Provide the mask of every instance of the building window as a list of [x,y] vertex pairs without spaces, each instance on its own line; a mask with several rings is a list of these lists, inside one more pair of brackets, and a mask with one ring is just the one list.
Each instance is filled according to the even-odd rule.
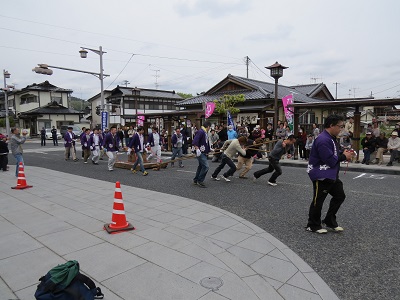
[[52,102],[56,102],[58,104],[62,104],[62,97],[56,97],[52,96],[51,99]]
[[28,94],[30,95],[25,95],[21,96],[20,104],[23,105],[21,104],[33,103],[33,102],[37,103],[38,101],[38,99],[36,95],[32,95]]

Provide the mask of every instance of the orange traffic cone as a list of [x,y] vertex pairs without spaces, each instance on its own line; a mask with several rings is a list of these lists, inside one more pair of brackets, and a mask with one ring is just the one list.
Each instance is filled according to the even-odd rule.
[[28,185],[27,185],[24,172],[24,167],[22,162],[19,163],[18,175],[17,186],[13,187],[10,188],[15,189],[21,189],[32,188],[32,186]]
[[111,224],[106,224],[104,225],[104,229],[109,233],[117,233],[121,231],[125,231],[134,230],[134,226],[127,222],[126,219],[121,189],[120,186],[120,182],[116,182],[115,192],[114,197],[113,211],[112,216],[112,220]]

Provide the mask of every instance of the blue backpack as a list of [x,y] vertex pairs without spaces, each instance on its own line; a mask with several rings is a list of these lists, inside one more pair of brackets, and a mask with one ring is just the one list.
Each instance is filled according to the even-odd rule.
[[94,282],[87,276],[79,272],[79,262],[72,260],[53,268],[44,276],[39,279],[40,282],[35,293],[35,298],[38,300],[84,300],[103,299],[104,297],[100,288],[95,286]]

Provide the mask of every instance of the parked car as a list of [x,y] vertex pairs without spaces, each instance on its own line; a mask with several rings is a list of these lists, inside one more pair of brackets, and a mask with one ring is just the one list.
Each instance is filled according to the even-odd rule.
[[[52,135],[51,130],[53,129],[47,128],[46,131],[46,139],[50,139],[50,140],[52,139]],[[57,138],[59,141],[62,137],[62,136],[58,131],[57,133]]]
[[61,125],[60,130],[61,136],[64,137],[66,132],[68,131],[68,127],[72,127],[73,128],[72,132],[76,135],[79,136],[83,133],[82,132],[81,128],[75,125]]

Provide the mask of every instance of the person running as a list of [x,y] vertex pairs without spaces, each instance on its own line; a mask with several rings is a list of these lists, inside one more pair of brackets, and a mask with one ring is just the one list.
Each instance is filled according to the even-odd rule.
[[152,129],[152,133],[150,133],[148,137],[148,141],[147,146],[148,144],[151,148],[151,153],[148,157],[147,160],[150,161],[150,160],[154,155],[156,158],[157,163],[161,163],[161,147],[162,143],[160,134],[158,133],[158,129],[157,127],[153,127]]
[[88,142],[92,155],[92,163],[96,165],[98,165],[98,163],[100,156],[100,151],[102,147],[103,141],[102,135],[100,134],[99,133],[99,129],[94,127],[93,132],[90,136],[89,143]]
[[289,135],[286,139],[282,140],[278,140],[273,149],[270,153],[268,157],[269,161],[269,165],[268,167],[255,172],[253,175],[253,181],[256,181],[259,177],[263,175],[274,171],[269,180],[268,179],[268,184],[272,186],[277,186],[276,179],[282,174],[282,170],[279,161],[283,155],[287,153],[287,158],[291,158],[294,151],[294,144],[296,140],[295,135]]
[[132,150],[135,152],[136,156],[136,160],[134,164],[131,169],[131,173],[135,174],[137,173],[136,168],[139,163],[140,167],[140,170],[143,174],[143,176],[147,176],[148,174],[144,167],[142,155],[145,147],[144,146],[144,138],[143,134],[145,129],[141,126],[137,127],[137,131],[133,136],[129,145],[128,146],[128,151],[127,153],[129,156]]
[[254,141],[250,139],[247,140],[247,145],[246,154],[244,155],[239,154],[238,158],[238,162],[236,166],[237,171],[241,170],[241,169],[243,165],[245,166],[244,170],[240,173],[239,178],[243,179],[247,179],[246,175],[250,170],[251,169],[253,164],[254,156],[258,154],[260,148],[263,144],[263,140],[260,138],[258,138]]
[[[236,170],[236,166],[233,162],[234,156],[238,153],[245,155],[246,151],[243,146],[247,144],[247,137],[242,136],[237,139],[227,140],[224,144],[222,148],[223,149],[222,160],[219,166],[215,170],[212,175],[211,178],[217,181],[223,179],[227,182],[232,181],[228,177],[232,176]],[[223,169],[226,164],[231,168],[228,170],[218,178],[219,172]]]
[[205,188],[206,186],[204,183],[205,178],[209,169],[208,160],[207,160],[210,149],[208,135],[208,131],[210,130],[211,124],[209,121],[205,121],[201,129],[197,131],[193,139],[192,145],[196,154],[197,159],[199,164],[197,169],[196,174],[193,180],[193,184]]
[[339,226],[336,220],[336,215],[341,205],[345,199],[345,195],[342,182],[339,178],[340,161],[350,160],[354,154],[352,150],[347,150],[341,151],[337,142],[337,137],[344,127],[344,121],[343,117],[336,115],[331,115],[326,118],[324,126],[325,129],[314,142],[311,150],[307,172],[313,184],[313,198],[309,210],[309,215],[306,230],[312,232],[322,234],[328,231],[321,226],[321,212],[324,201],[329,193],[332,197],[328,211],[322,223],[336,232],[340,232],[345,229]]
[[120,141],[118,136],[117,133],[117,129],[114,125],[110,128],[110,132],[106,134],[104,139],[103,142],[103,147],[106,152],[106,154],[108,157],[108,169],[109,171],[113,171],[114,165],[116,161],[117,155],[118,150],[120,145]]

